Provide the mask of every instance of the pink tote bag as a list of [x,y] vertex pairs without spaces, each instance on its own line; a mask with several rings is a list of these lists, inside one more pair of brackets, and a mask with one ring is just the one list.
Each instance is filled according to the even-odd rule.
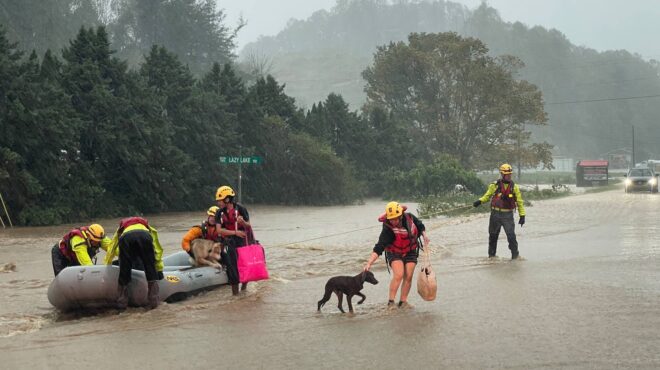
[[[248,238],[254,242],[252,244],[237,248],[237,265],[239,276],[239,281],[242,283],[264,280],[269,279],[269,274],[267,269],[264,248],[256,241],[254,241],[254,236]],[[249,234],[252,234],[250,229]]]

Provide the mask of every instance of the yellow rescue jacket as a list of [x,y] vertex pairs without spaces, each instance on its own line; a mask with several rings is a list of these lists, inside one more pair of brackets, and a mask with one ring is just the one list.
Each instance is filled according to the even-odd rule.
[[150,226],[148,228],[141,224],[136,224],[126,227],[121,233],[118,228],[114,235],[105,257],[105,265],[111,265],[113,260],[119,253],[119,239],[121,235],[131,231],[140,230],[148,231],[152,236],[155,254],[156,270],[162,273],[163,269],[163,263],[162,258],[163,250],[158,238],[158,233],[156,229]]

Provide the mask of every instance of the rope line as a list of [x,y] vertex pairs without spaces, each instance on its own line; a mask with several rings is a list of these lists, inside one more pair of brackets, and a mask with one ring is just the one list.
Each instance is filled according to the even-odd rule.
[[[366,227],[347,231],[338,233],[330,234],[312,238],[296,241],[276,245],[273,247],[281,247],[313,241],[352,233],[371,229],[383,226],[381,224],[377,224]],[[451,212],[462,209],[468,209],[474,206],[470,205],[467,205],[445,210],[436,212],[428,215],[427,217],[434,217],[442,214]]]

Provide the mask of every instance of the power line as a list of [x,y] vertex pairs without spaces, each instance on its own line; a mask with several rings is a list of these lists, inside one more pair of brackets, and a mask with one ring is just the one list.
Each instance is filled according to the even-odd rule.
[[544,104],[548,105],[561,105],[568,104],[587,103],[596,102],[615,101],[626,100],[643,99],[660,97],[660,94],[653,95],[635,96],[629,97],[607,98],[602,99],[582,100],[569,101],[557,102],[548,102]]

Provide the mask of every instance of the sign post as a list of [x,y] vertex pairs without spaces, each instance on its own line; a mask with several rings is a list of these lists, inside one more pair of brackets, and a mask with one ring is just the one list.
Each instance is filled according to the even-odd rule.
[[242,165],[257,165],[263,163],[263,158],[259,156],[242,156],[242,149],[239,153],[239,156],[220,156],[219,160],[221,164],[238,164],[238,202],[241,203],[242,201]]

